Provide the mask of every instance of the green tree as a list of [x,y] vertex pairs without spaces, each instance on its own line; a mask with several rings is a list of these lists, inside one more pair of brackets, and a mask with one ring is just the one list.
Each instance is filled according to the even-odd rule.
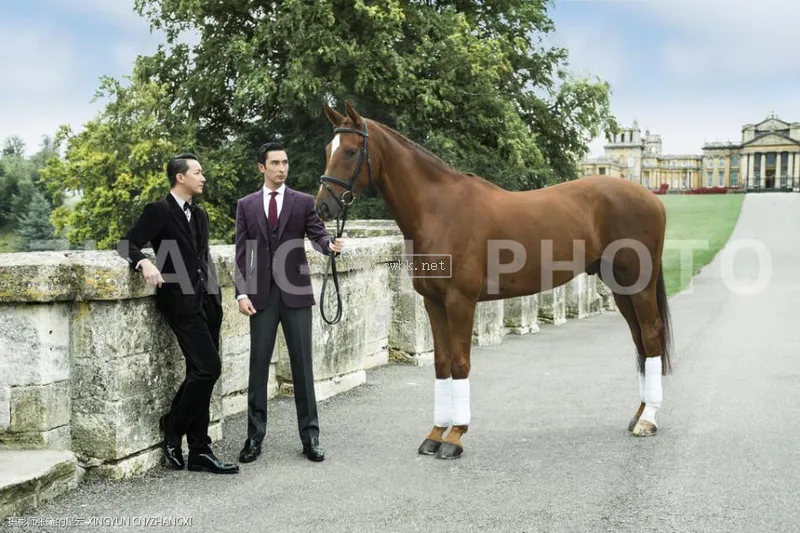
[[[112,245],[145,203],[167,192],[162,165],[177,150],[191,149],[200,156],[210,182],[205,198],[212,220],[212,237],[231,240],[237,198],[258,188],[261,181],[255,166],[256,147],[268,140],[280,140],[290,153],[290,183],[301,191],[314,192],[324,168],[324,147],[333,133],[322,113],[323,102],[339,106],[349,99],[363,114],[392,126],[463,171],[476,173],[510,190],[527,189],[574,178],[590,138],[616,125],[609,111],[609,87],[605,83],[566,76],[567,50],[541,47],[538,40],[553,29],[545,0],[385,0],[369,2],[362,0],[285,0],[281,2],[194,0],[135,0],[136,9],[168,38],[153,56],[138,58],[127,89],[109,80],[103,81],[109,107],[79,135],[70,138],[65,162],[48,165],[51,191],[58,188],[55,178],[59,174],[67,185],[84,190],[84,199],[75,211],[57,210],[57,226],[71,227],[70,240],[94,238],[101,247]],[[383,203],[375,200],[355,203],[352,216],[387,217]],[[189,31],[197,35],[195,46],[181,41]]]
[[18,218],[16,247],[18,251],[32,251],[53,250],[59,248],[55,240],[54,228],[50,221],[51,207],[43,192],[37,190],[32,193],[30,202]]
[[24,159],[25,151],[25,144],[21,137],[15,135],[8,138],[4,141],[2,152],[2,156],[16,156]]
[[169,188],[164,166],[169,157],[177,151],[184,151],[180,139],[192,137],[176,126],[166,129],[169,122],[169,103],[165,98],[165,89],[154,83],[137,83],[126,86],[114,79],[104,77],[97,98],[109,98],[108,106],[78,134],[74,135],[69,128],[62,128],[55,137],[56,146],[66,145],[65,158],[50,158],[41,173],[51,195],[59,197],[70,191],[81,191],[83,197],[74,207],[60,206],[53,211],[53,224],[58,232],[65,231],[66,238],[73,244],[92,242],[100,249],[112,248],[129,225],[133,223],[146,203],[166,193]]
[[40,151],[29,157],[24,156],[24,144],[17,135],[5,140],[5,148],[0,159],[0,225],[10,224],[14,228],[20,215],[28,209],[34,191],[47,192],[41,178],[41,169],[45,166],[48,159],[58,156],[54,148],[50,137],[45,136]]

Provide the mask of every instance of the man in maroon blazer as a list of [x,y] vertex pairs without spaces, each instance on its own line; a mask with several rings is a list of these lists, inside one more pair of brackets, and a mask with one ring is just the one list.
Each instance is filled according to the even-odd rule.
[[261,454],[261,444],[266,434],[267,412],[267,386],[269,367],[275,345],[278,323],[282,325],[289,353],[300,437],[304,453],[311,461],[323,461],[324,453],[320,445],[311,348],[312,315],[310,310],[315,303],[304,246],[307,235],[316,250],[325,255],[342,250],[344,242],[341,238],[332,243],[321,220],[315,212],[313,196],[288,188],[285,183],[288,173],[288,155],[279,143],[268,143],[260,147],[258,154],[258,167],[264,178],[264,187],[237,201],[235,256],[236,264],[235,283],[240,312],[250,317],[250,360],[248,394],[248,418],[247,439],[239,457],[240,462],[252,462]]

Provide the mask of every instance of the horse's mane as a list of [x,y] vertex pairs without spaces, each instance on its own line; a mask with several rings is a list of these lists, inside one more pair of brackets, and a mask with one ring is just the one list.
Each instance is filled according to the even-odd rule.
[[[383,123],[370,119],[370,122],[377,125],[388,133],[392,134],[402,144],[419,152],[431,162],[441,168],[443,171],[459,175],[468,176],[474,179],[491,184],[488,180],[471,172],[461,172],[445,162],[438,156],[391,127]],[[354,126],[348,117],[342,126],[352,127]],[[361,120],[368,120],[363,118]]]
[[381,127],[394,135],[404,144],[421,152],[440,166],[449,171],[461,173],[442,160],[441,158],[399,132],[388,126],[381,123],[376,123]]

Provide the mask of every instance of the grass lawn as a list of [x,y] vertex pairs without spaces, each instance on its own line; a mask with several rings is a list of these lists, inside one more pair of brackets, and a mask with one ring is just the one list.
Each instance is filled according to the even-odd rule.
[[[708,264],[728,241],[738,218],[745,194],[728,194],[724,195],[659,195],[667,209],[666,243],[663,258],[667,295],[672,295],[684,289],[701,268]],[[680,246],[682,241],[707,241],[707,245],[693,244],[691,270],[681,274]]]

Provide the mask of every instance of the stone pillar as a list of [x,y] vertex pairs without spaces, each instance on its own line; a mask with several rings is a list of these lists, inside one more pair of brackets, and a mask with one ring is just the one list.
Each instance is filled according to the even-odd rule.
[[587,285],[586,283],[587,294],[588,314],[591,316],[602,314],[604,307],[603,298],[599,291],[598,287],[601,282],[598,275],[587,275]]
[[755,187],[754,176],[754,154],[748,152],[747,157],[747,170],[746,174],[748,187]]
[[794,152],[794,161],[795,161],[793,170],[794,184],[794,190],[800,190],[800,152]]
[[539,317],[541,322],[559,325],[566,323],[566,289],[564,285],[540,293]]
[[781,184],[781,175],[782,177],[781,170],[782,156],[780,152],[776,152],[776,160],[775,183],[775,188],[779,188]]
[[389,282],[389,288],[391,292],[391,319],[389,327],[388,339],[389,357],[391,361],[416,365],[423,365],[432,364],[434,360],[434,352],[432,332],[428,315],[424,303],[423,297],[414,290],[410,275],[404,271],[399,271],[390,275]]
[[477,346],[487,346],[499,344],[501,343],[506,333],[504,321],[504,304],[503,300],[494,300],[490,301],[478,302],[475,311],[473,327],[473,344]]
[[617,305],[612,292],[610,288],[598,278],[597,281],[597,291],[602,300],[604,310],[612,311],[614,312],[618,311]]
[[522,335],[540,331],[538,320],[539,294],[512,298],[504,299],[504,322],[507,334]]
[[761,153],[760,164],[760,175],[758,185],[762,189],[766,183],[765,177],[766,169],[766,153]]
[[567,318],[576,318],[581,319],[588,316],[587,286],[588,276],[586,273],[581,273],[565,284],[566,312]]
[[69,305],[63,302],[36,301],[35,298],[22,305],[0,304],[0,443],[10,448],[29,448],[70,449],[71,430],[70,425],[71,395],[70,370],[70,326],[72,315]]
[[749,188],[750,183],[749,182],[748,172],[749,170],[749,158],[750,160],[749,154],[741,154],[742,161],[741,159],[742,170],[740,174],[741,178],[741,182],[745,188]]

